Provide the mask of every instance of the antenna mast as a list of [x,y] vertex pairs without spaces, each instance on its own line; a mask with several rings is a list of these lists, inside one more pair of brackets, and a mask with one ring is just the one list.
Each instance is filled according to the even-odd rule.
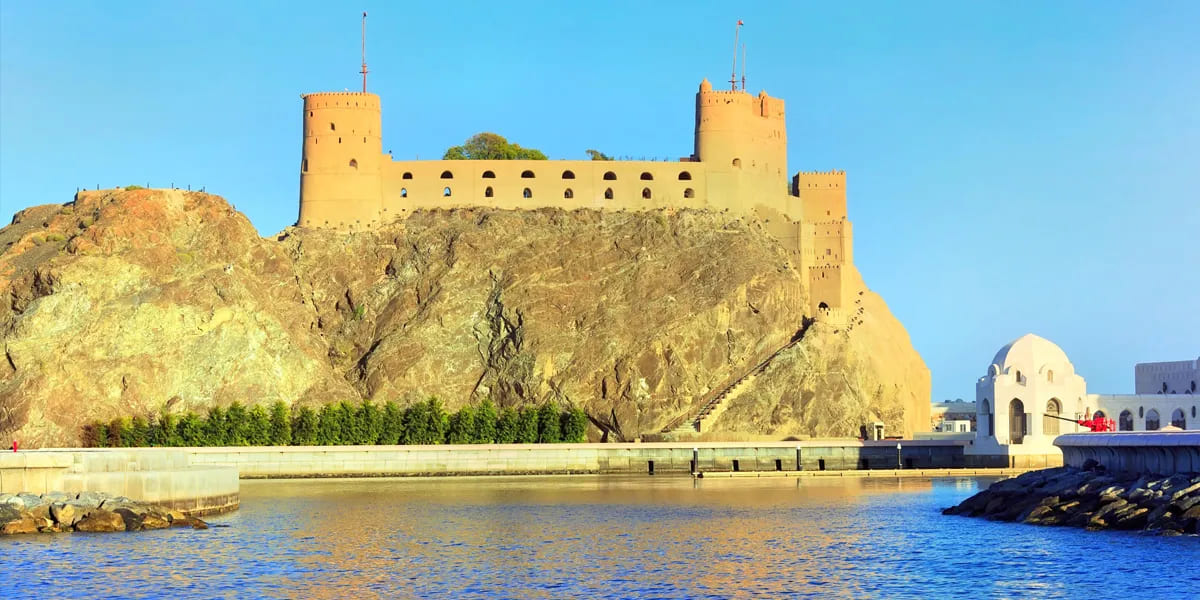
[[367,76],[368,72],[365,49],[365,41],[366,33],[365,29],[367,14],[366,10],[362,14],[362,59],[361,72],[363,80],[362,85],[363,94],[367,92]]
[[743,21],[739,19],[736,24],[735,29],[735,36],[733,58],[733,62],[730,81],[732,90],[736,92],[738,88],[737,75],[737,65],[738,43],[738,36],[740,28],[743,24]]
[[747,90],[746,85],[746,48],[744,42],[742,45],[742,67],[741,86],[743,91]]

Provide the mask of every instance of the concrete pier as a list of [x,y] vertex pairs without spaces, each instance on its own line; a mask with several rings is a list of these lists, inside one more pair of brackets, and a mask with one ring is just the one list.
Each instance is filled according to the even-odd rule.
[[1082,468],[1089,459],[1096,461],[1110,471],[1129,472],[1146,474],[1169,475],[1180,473],[1200,473],[1200,431],[1152,431],[1144,432],[1086,433],[1060,435],[1053,442],[1062,450],[1064,462],[1067,466]]
[[85,491],[100,492],[175,509],[194,515],[212,514],[236,509],[239,503],[239,481],[237,468],[225,465],[192,465],[188,450],[179,448],[146,448],[142,449],[82,449],[34,450],[0,454],[0,493],[15,493],[26,492],[38,494],[54,491],[73,493]]

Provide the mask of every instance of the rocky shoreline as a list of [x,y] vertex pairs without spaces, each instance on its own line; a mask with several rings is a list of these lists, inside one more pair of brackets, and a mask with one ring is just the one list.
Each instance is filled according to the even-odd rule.
[[139,531],[175,527],[190,527],[194,529],[207,529],[207,523],[178,511],[97,492],[83,492],[76,494],[50,492],[42,495],[29,493],[11,494],[0,494],[0,535],[10,535],[34,533]]
[[1090,461],[1083,468],[1063,467],[1028,472],[1014,478],[999,481],[956,506],[945,509],[942,514],[987,518],[993,520],[1052,526],[1084,527],[1089,530],[1138,530],[1163,535],[1200,534],[1200,474],[1194,473],[1166,476],[1110,473],[1102,466]]

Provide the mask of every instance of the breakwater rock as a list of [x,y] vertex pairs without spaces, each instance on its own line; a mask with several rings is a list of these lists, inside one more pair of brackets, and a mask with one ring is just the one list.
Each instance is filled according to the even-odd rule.
[[70,493],[50,492],[42,495],[28,493],[12,494],[0,494],[0,535],[78,531],[91,532],[135,531],[175,527],[190,527],[194,529],[207,529],[205,521],[187,515],[181,512],[106,494],[93,492]]
[[1042,525],[1083,527],[1090,529],[1144,530],[1165,535],[1200,534],[1200,473],[1178,474],[1169,476],[1110,473],[1104,467],[1089,463],[1086,468],[1062,467],[1029,472],[994,484],[956,506],[945,509],[942,513]]

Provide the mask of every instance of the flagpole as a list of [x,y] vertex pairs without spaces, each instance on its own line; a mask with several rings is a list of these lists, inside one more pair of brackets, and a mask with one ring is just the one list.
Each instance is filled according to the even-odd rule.
[[367,92],[367,75],[368,71],[367,67],[365,51],[365,25],[367,16],[367,12],[365,10],[362,14],[362,67],[361,72],[363,80],[362,85],[363,94]]
[[738,35],[743,22],[739,19],[735,27],[735,36],[733,52],[733,60],[731,72],[731,89],[736,92],[738,88],[737,83],[737,65],[738,43]]

